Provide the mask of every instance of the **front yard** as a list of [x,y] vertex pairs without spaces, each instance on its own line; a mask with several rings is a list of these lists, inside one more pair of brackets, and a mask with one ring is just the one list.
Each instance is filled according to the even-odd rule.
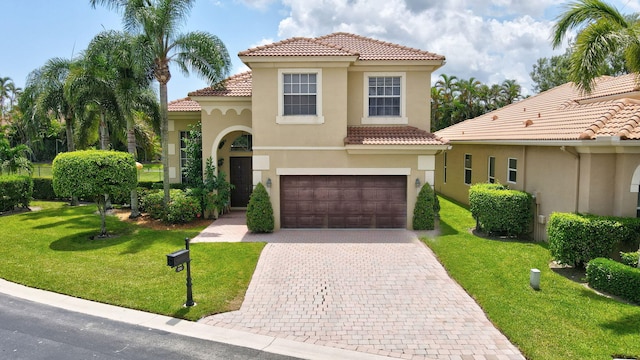
[[[423,240],[436,254],[449,273],[483,308],[492,322],[518,347],[528,359],[538,360],[591,359],[610,359],[614,356],[640,358],[640,307],[619,302],[597,294],[590,289],[557,273],[548,267],[552,259],[545,244],[513,241],[488,240],[471,235],[470,230],[476,225],[467,209],[441,198],[441,235],[436,238]],[[533,267],[541,270],[541,291],[533,291],[529,285],[529,272]]]
[[[0,256],[5,260],[0,269],[0,277],[17,283],[111,304],[192,320],[211,314],[237,309],[240,305],[264,244],[258,243],[192,243],[193,292],[197,307],[185,308],[185,272],[176,273],[166,265],[165,255],[183,247],[185,237],[194,237],[203,227],[167,230],[156,230],[119,220],[115,215],[108,217],[107,229],[119,237],[102,240],[89,240],[98,232],[100,219],[95,213],[95,206],[70,207],[61,202],[34,202],[31,206],[40,206],[43,210],[0,217]],[[422,239],[436,254],[449,273],[479,303],[493,323],[531,360],[610,359],[615,355],[640,358],[640,307],[620,302],[597,294],[580,283],[569,279],[549,268],[551,257],[545,244],[515,241],[488,240],[474,236],[469,231],[475,224],[467,209],[441,198],[441,236]],[[533,291],[529,285],[529,270],[536,267],[542,271],[541,291]]]
[[177,273],[166,265],[166,254],[184,248],[184,237],[195,237],[203,227],[179,230],[156,230],[121,221],[116,216],[107,216],[107,230],[120,236],[101,240],[89,240],[99,232],[100,222],[95,205],[71,207],[59,202],[33,202],[31,206],[40,206],[43,210],[0,217],[0,257],[4,260],[0,270],[0,277],[13,282],[101,302],[192,320],[196,320],[206,315],[238,309],[256,265],[258,257],[264,245],[260,243],[197,243],[191,245],[193,296],[198,305],[190,308],[182,308],[186,298],[185,272]]

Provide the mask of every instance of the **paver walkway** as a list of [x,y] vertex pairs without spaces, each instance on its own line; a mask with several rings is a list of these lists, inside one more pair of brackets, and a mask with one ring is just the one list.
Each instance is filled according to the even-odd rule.
[[[490,323],[481,309],[464,290],[451,279],[430,250],[418,240],[413,232],[402,230],[282,230],[273,234],[259,236],[250,234],[234,237],[240,241],[269,241],[262,253],[240,310],[208,317],[202,320],[203,323],[321,345],[404,359],[524,359],[517,349]],[[232,238],[213,226],[209,233],[220,234],[193,240]],[[222,217],[217,226],[226,226]]]

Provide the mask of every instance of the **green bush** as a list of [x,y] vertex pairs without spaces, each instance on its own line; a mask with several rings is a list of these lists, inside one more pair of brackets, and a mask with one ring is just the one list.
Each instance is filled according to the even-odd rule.
[[602,258],[595,258],[588,263],[586,273],[589,284],[592,288],[614,295],[635,303],[640,304],[640,269],[628,266],[610,259]]
[[164,192],[160,190],[147,190],[140,200],[141,208],[154,219],[160,219],[168,223],[186,223],[195,219],[200,213],[201,209],[199,201],[196,197],[188,196],[185,191],[177,189],[170,189],[170,201],[166,214],[163,205]]
[[600,257],[609,257],[612,253],[615,243],[629,237],[628,230],[622,222],[606,217],[587,216],[570,213],[552,213],[549,220],[547,231],[550,251],[555,260],[559,263],[582,267],[591,260]]
[[413,221],[413,230],[433,230],[435,226],[436,208],[435,193],[429,184],[426,182],[419,192],[415,207],[414,206]]
[[53,187],[53,182],[52,178],[33,178],[33,185],[34,183],[33,192],[33,198],[39,200],[55,200],[60,198],[54,193]]
[[52,163],[53,189],[57,195],[63,197],[76,197],[94,200],[101,217],[101,226],[100,237],[107,237],[106,222],[106,194],[111,198],[128,195],[137,185],[137,171],[135,161],[131,154],[117,151],[97,150],[87,150],[85,151],[76,151],[58,154]]
[[269,233],[274,231],[274,218],[272,205],[268,193],[262,184],[258,183],[252,193],[248,204],[246,216],[247,218],[247,226],[249,230],[255,233]]
[[33,181],[29,176],[23,175],[2,175],[0,178],[0,212],[13,210],[18,205],[24,208],[28,208],[33,192]]
[[514,190],[510,190],[499,184],[490,184],[476,184],[472,186],[469,191],[469,200],[471,213],[477,224],[477,229],[490,234],[494,234],[514,236],[520,236],[530,232],[533,219],[532,206],[532,199],[531,195],[525,192]]
[[632,267],[638,267],[638,262],[640,254],[640,250],[635,252],[620,252],[621,262],[626,265]]
[[185,191],[177,190],[172,190],[173,194],[171,194],[171,200],[164,220],[169,223],[173,224],[180,223],[187,223],[193,220],[201,214],[201,206],[200,201],[197,197],[189,196]]

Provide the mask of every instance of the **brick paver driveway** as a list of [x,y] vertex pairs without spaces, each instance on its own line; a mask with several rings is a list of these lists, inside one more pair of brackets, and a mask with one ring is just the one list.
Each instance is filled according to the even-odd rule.
[[467,293],[449,277],[430,250],[416,239],[414,232],[400,230],[336,230],[283,230],[270,235],[248,238],[271,242],[264,248],[240,311],[206,317],[204,323],[299,341],[398,358],[416,359],[524,359],[517,349],[490,323],[483,312]]

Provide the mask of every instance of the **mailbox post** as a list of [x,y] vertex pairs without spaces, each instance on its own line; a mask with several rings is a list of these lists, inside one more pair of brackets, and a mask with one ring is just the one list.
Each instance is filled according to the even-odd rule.
[[179,250],[167,255],[167,265],[175,269],[176,273],[184,270],[185,264],[186,262],[187,276],[186,282],[187,290],[187,298],[185,306],[189,307],[197,305],[193,300],[192,291],[192,286],[191,273],[190,262],[191,262],[189,245],[190,239],[185,237],[185,249]]

